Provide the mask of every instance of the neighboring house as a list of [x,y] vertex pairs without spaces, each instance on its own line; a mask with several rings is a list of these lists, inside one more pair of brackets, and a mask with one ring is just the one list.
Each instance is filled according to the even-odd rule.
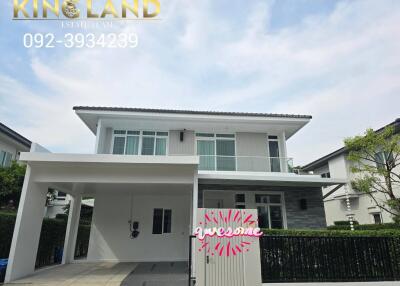
[[20,152],[29,152],[31,145],[31,141],[27,139],[21,135],[5,125],[0,122],[0,166],[5,167],[10,166],[12,161],[14,160],[18,161]]
[[[322,178],[318,175],[300,175],[292,172],[292,159],[287,156],[286,142],[311,120],[311,116],[279,114],[219,112],[103,107],[74,107],[75,112],[96,137],[95,154],[57,154],[42,152],[23,153],[20,158],[28,164],[23,191],[22,201],[18,213],[7,272],[6,282],[33,273],[42,219],[40,211],[44,204],[47,188],[51,187],[66,193],[72,197],[65,241],[63,263],[70,263],[74,261],[75,242],[82,196],[94,198],[94,208],[87,261],[132,261],[137,262],[188,261],[189,237],[200,221],[197,217],[198,208],[256,209],[258,213],[258,225],[263,228],[325,228],[326,222],[321,187],[345,184],[345,179]],[[140,232],[137,237],[132,236],[132,228]]]
[[[315,175],[319,175],[323,178],[337,177],[344,178],[348,181],[347,188],[347,194],[344,186],[339,188],[335,187],[327,187],[323,188],[325,211],[326,220],[328,225],[333,225],[335,221],[341,221],[348,220],[350,216],[361,224],[376,224],[392,222],[392,216],[387,212],[380,209],[369,195],[352,190],[350,182],[357,176],[351,172],[352,161],[347,160],[348,151],[343,147],[302,167],[302,172],[311,172]],[[376,131],[379,132],[388,126],[394,126],[396,134],[400,132],[400,119],[396,119],[395,121]],[[375,194],[378,201],[385,200],[380,192]],[[350,203],[350,210],[347,206],[347,195]]]
[[65,212],[64,208],[70,203],[70,198],[66,193],[59,191],[55,190],[54,198],[48,202],[48,204],[46,207],[45,217],[50,218],[54,218],[59,214],[64,214]]
[[[50,218],[55,218],[59,214],[65,214],[65,210],[66,206],[70,204],[71,198],[70,196],[63,192],[59,191],[55,191],[54,199],[51,200],[46,207],[45,217]],[[94,199],[83,199],[82,202],[82,206],[86,206],[88,208],[93,208],[94,204]]]

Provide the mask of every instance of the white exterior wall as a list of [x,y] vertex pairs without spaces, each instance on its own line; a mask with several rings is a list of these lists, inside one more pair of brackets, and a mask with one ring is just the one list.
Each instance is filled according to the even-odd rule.
[[0,149],[1,151],[5,151],[14,155],[12,156],[13,160],[17,158],[18,156],[18,152],[17,147],[9,143],[2,140],[0,140]]
[[[88,261],[174,261],[188,260],[188,241],[190,225],[190,210],[191,198],[190,194],[186,195],[133,195],[132,200],[132,221],[139,221],[139,236],[135,239],[130,239],[130,231],[128,222],[130,219],[131,194],[124,194],[99,194],[95,195],[95,203],[90,238],[88,254]],[[153,208],[164,208],[172,210],[172,229],[170,234],[152,234],[153,218]]]
[[[245,156],[265,158],[269,156],[268,147],[268,134],[264,133],[244,132],[236,132],[236,156]],[[196,155],[196,144],[195,131],[191,130],[184,130],[184,138],[182,142],[180,140],[180,130],[169,130],[168,147],[168,155]],[[112,145],[113,129],[110,127],[104,127],[100,123],[96,140],[96,153],[101,154],[112,154]],[[286,145],[286,140],[283,133],[273,134],[278,136],[280,157],[287,158]],[[268,160],[259,161],[260,167],[260,171],[265,171],[265,168],[269,167]],[[244,168],[246,168],[246,159],[243,159]],[[210,131],[207,133],[215,133],[214,131]],[[237,167],[241,168],[239,162]],[[136,129],[133,126],[132,129]]]
[[[350,196],[350,202],[351,210],[349,214],[346,205],[345,196],[345,192],[343,187],[339,189],[324,200],[327,225],[333,225],[335,221],[339,221],[348,220],[348,215],[351,214],[355,220],[361,224],[370,224],[374,223],[373,217],[372,213],[381,213],[382,221],[384,223],[388,223],[393,221],[391,216],[389,213],[378,208],[373,200],[369,195],[356,193],[349,184],[348,188]],[[349,183],[357,177],[350,170],[352,163],[347,160],[345,154],[342,154],[328,161],[328,164],[319,168],[314,170],[314,174],[321,174],[329,171],[331,175],[331,178],[346,178]],[[323,188],[323,195],[329,193],[334,187]],[[382,193],[376,193],[375,197],[379,200],[385,200]],[[395,190],[396,192],[400,192],[400,190]]]
[[182,131],[170,130],[169,133],[168,154],[171,155],[194,155],[196,151],[195,144],[195,132],[190,130],[185,130],[183,136],[183,140],[181,143],[180,138],[180,132]]

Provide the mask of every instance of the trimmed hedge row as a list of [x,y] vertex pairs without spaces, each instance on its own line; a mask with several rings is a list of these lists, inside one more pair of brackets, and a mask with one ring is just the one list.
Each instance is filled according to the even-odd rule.
[[[43,221],[40,238],[36,263],[36,267],[40,267],[60,262],[64,242],[66,227],[66,220],[51,219],[45,218]],[[15,214],[0,213],[0,258],[7,258],[9,254],[13,233],[16,216]],[[77,246],[75,254],[76,257],[81,257],[86,255],[88,246],[90,230],[90,226],[86,225],[80,225],[79,227],[77,239]]]
[[[358,225],[354,225],[354,229],[357,230],[388,230],[386,229],[399,230],[400,232],[400,226],[399,224],[391,223],[385,223],[383,224],[368,224]],[[341,224],[343,225],[338,225],[328,226],[328,229],[331,230],[348,230],[350,229],[350,225],[349,224],[345,225]]]
[[263,229],[264,235],[271,236],[329,236],[333,237],[337,236],[341,237],[352,236],[363,236],[386,237],[400,237],[400,229],[392,229],[370,230],[357,230],[353,231],[347,230],[299,230],[285,229],[287,230],[279,229]]

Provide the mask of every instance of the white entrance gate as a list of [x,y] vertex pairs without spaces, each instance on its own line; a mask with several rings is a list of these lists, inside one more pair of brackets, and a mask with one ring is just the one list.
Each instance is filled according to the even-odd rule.
[[[222,237],[215,236],[211,237],[207,237],[202,241],[197,238],[194,250],[197,254],[195,264],[197,285],[202,286],[257,286],[261,285],[261,270],[259,241],[257,237],[246,236]],[[254,228],[257,227],[257,210],[227,209],[198,209],[197,225],[203,229],[216,227],[218,228],[223,227],[226,231],[230,226],[233,230],[239,227],[247,228],[250,227]]]

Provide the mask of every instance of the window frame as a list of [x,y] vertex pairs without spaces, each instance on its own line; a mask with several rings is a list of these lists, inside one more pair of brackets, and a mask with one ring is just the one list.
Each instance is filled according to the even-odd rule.
[[[255,201],[255,194],[266,195],[280,195],[281,201],[280,203],[271,203],[277,205],[281,205],[283,222],[283,229],[287,229],[287,215],[286,210],[285,191],[250,191],[245,189],[241,190],[223,189],[204,189],[202,192],[202,203],[203,201],[202,207],[205,207],[205,201],[207,197],[207,193],[221,192],[225,193],[228,192],[233,195],[232,200],[236,209],[236,205],[244,205],[246,209],[252,209],[257,208]],[[245,194],[245,203],[240,203],[236,204],[236,200],[235,199],[237,194]]]
[[[271,217],[270,206],[279,206],[281,207],[282,217],[282,229],[287,229],[287,221],[286,212],[285,201],[284,192],[279,191],[273,192],[260,192],[254,191],[256,192],[252,192],[252,193],[254,200],[254,207],[256,210],[258,206],[266,206],[268,209],[268,222],[269,226],[268,229],[272,229],[271,226]],[[266,203],[257,203],[256,200],[256,195],[270,196],[271,195],[279,195],[280,197],[280,203],[270,203],[269,201]]]
[[[110,154],[117,155],[143,156],[168,156],[169,154],[169,131],[151,130],[133,130],[117,129],[113,129],[112,132],[112,137],[110,149]],[[127,140],[128,135],[129,136],[133,137],[135,136],[139,137],[138,152],[138,154],[126,154]],[[142,155],[143,136],[144,137],[150,137],[154,138],[153,149],[153,154],[151,155]],[[165,138],[166,140],[166,150],[165,155],[156,155],[156,146],[157,138]],[[119,137],[124,138],[124,149],[123,154],[114,154],[114,142],[116,137]],[[113,133],[116,131],[125,131],[125,134],[117,134]],[[154,135],[146,135],[142,134],[145,132],[154,132]],[[139,132],[139,134],[128,134],[128,132]],[[160,135],[156,133],[167,133],[167,135]]]
[[[172,208],[167,208],[155,207],[153,208],[152,209],[152,217],[153,221],[152,226],[152,233],[153,235],[157,235],[172,234],[173,232],[172,233],[173,228],[172,224]],[[161,233],[154,233],[154,225],[155,215],[154,217],[155,210],[160,210],[162,211],[161,222]],[[166,211],[169,211],[170,215],[170,230],[169,232],[165,232],[165,219]]]
[[[282,167],[282,163],[281,161],[282,159],[286,160],[286,158],[282,158],[281,155],[281,154],[280,137],[277,135],[268,135],[267,133],[267,143],[268,157],[270,166],[270,172],[277,173],[284,172]],[[277,142],[278,157],[272,157],[271,155],[270,142]],[[277,159],[279,163],[279,171],[272,171],[272,167],[273,165],[272,161],[273,159]]]
[[[373,212],[371,213],[370,214],[372,219],[372,223],[375,224],[383,224],[383,220],[382,213],[380,212]],[[375,215],[379,215],[380,219],[380,223],[376,223],[375,219]]]
[[[212,171],[224,171],[222,170],[218,170],[217,159],[219,156],[226,157],[233,157],[235,160],[235,170],[232,171],[237,171],[237,144],[236,137],[237,139],[236,133],[221,133],[201,132],[195,132],[195,153],[198,157],[203,155],[198,155],[198,142],[199,140],[204,141],[210,141],[214,142],[214,154],[208,156],[214,156],[214,166],[215,166],[214,170],[209,170]],[[217,140],[230,140],[234,142],[234,155],[232,156],[217,155]],[[199,134],[208,135],[213,135],[211,136],[199,136]],[[226,137],[223,136],[228,136]]]
[[[11,166],[13,159],[14,161],[13,155],[12,153],[4,150],[0,150],[0,155],[1,153],[2,157],[0,157],[1,161],[0,162],[0,167],[2,167],[7,168]],[[7,160],[10,163],[6,164]]]

